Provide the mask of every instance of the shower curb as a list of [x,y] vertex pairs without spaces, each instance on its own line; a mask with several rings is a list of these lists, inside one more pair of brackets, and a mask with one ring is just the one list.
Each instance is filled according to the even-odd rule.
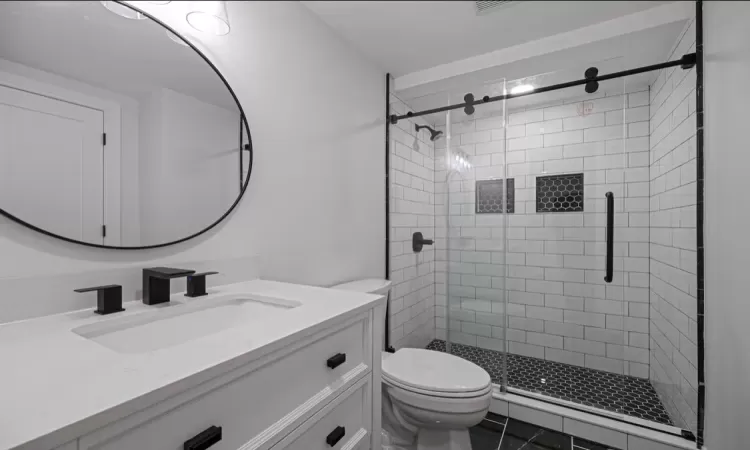
[[[689,450],[696,449],[696,443],[692,441],[670,434],[666,430],[662,432],[575,409],[511,393],[503,393],[495,389],[490,407],[490,412],[585,439],[605,444],[623,450]],[[677,427],[662,426],[666,428],[679,432]],[[581,405],[572,404],[577,408]]]

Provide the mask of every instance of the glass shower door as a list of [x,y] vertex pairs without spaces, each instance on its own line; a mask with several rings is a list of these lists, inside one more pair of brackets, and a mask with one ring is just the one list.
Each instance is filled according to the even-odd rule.
[[[464,103],[467,91],[477,98],[527,91],[529,95],[473,106],[474,112],[457,109],[433,119],[445,137],[436,143],[435,196],[437,339],[435,346],[483,366],[502,390],[637,423],[644,420],[657,429],[672,425],[663,394],[653,387],[661,374],[649,347],[654,343],[654,323],[650,315],[650,270],[652,189],[664,189],[653,183],[648,79],[622,78],[550,91],[533,92],[541,88],[581,78],[587,66],[574,69],[471,87],[450,94],[449,104]],[[602,75],[625,69],[620,58],[590,64]]]
[[[584,409],[592,408],[610,415],[638,415],[637,400],[641,388],[648,389],[648,302],[647,289],[648,269],[649,152],[648,143],[648,110],[640,107],[629,108],[625,79],[621,78],[589,86],[583,85],[507,100],[506,157],[508,161],[507,178],[515,183],[516,212],[508,217],[508,352],[509,390],[530,393]],[[584,67],[507,82],[510,92],[528,90],[582,78]],[[615,59],[593,64],[601,75],[622,70],[622,61]]]
[[[506,383],[505,360],[506,348],[506,312],[507,292],[505,280],[507,268],[505,259],[507,211],[513,207],[505,177],[505,101],[473,106],[470,110],[452,110],[445,115],[445,151],[436,168],[436,180],[445,180],[435,187],[438,193],[436,203],[444,213],[442,217],[436,212],[436,226],[444,227],[445,242],[443,256],[446,262],[446,350],[478,364],[487,370],[495,384],[503,387]],[[497,81],[467,89],[477,98],[505,94],[505,80]],[[451,104],[466,102],[467,90],[451,94]]]

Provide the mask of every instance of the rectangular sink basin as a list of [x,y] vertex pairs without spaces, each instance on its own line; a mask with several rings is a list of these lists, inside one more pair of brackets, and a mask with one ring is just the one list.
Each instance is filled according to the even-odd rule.
[[222,296],[196,300],[186,303],[168,303],[149,311],[74,328],[72,332],[120,353],[142,353],[170,347],[217,333],[232,327],[245,326],[276,316],[301,305],[301,303],[283,299],[257,295],[227,294]]

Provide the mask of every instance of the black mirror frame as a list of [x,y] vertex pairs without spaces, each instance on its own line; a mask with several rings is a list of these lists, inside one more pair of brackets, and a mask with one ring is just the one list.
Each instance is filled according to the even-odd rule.
[[235,101],[240,112],[241,121],[244,125],[247,138],[247,143],[240,149],[241,155],[248,152],[248,172],[237,198],[227,211],[218,219],[206,228],[184,238],[161,244],[142,246],[111,246],[86,242],[62,236],[43,229],[27,222],[0,208],[0,214],[14,222],[42,234],[64,241],[89,247],[118,250],[141,250],[161,248],[178,244],[195,238],[213,229],[228,217],[235,209],[242,199],[249,184],[253,166],[253,148],[250,130],[244,111],[235,93],[225,78],[218,69],[197,47],[175,30],[146,12],[120,0],[116,0],[118,4],[138,12],[178,37],[204,60],[214,71],[223,83]]

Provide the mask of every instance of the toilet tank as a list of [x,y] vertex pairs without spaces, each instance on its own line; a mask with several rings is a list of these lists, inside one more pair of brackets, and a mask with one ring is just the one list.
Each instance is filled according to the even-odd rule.
[[392,283],[388,280],[382,279],[363,279],[337,285],[330,287],[333,289],[353,291],[364,293],[368,293],[380,295],[388,295]]
[[[353,291],[363,293],[367,293],[386,296],[387,302],[389,298],[389,293],[391,286],[391,281],[384,279],[363,279],[337,285],[330,287],[333,289]],[[382,322],[385,321],[385,331],[381,349],[384,350],[388,350],[390,341],[389,340],[390,335],[386,309],[383,309],[383,315],[378,319]]]

